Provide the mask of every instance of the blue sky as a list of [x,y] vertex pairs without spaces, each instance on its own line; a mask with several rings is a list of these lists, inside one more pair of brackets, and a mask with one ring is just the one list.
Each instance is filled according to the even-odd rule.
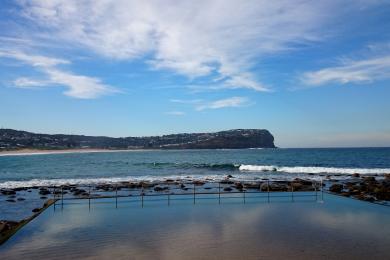
[[75,1],[68,0],[40,1],[5,1],[0,2],[0,126],[36,132],[118,136],[132,136],[155,135],[183,132],[205,132],[241,128],[266,128],[274,134],[278,147],[291,147],[390,146],[390,1],[333,0],[319,1]]

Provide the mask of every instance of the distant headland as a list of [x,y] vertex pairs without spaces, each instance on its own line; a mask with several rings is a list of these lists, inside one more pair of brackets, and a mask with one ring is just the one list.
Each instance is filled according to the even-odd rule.
[[57,134],[41,134],[11,129],[0,129],[0,151],[39,150],[103,150],[128,150],[151,149],[234,149],[257,148],[275,148],[273,135],[268,130],[262,129],[238,129],[209,133],[186,133],[144,137],[122,137],[116,138],[112,137]]

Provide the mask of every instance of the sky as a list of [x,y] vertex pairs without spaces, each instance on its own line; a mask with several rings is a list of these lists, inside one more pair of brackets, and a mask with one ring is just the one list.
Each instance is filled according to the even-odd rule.
[[185,1],[77,0],[2,0],[0,4],[0,127],[43,133],[57,133],[113,136],[142,136],[189,132],[209,132],[240,128],[253,128],[268,129],[274,136],[278,147],[337,147],[390,146],[390,1],[336,0],[293,0],[279,1],[257,0]]

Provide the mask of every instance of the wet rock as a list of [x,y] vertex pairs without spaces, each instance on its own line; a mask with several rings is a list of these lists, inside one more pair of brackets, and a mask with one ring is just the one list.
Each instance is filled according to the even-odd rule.
[[169,189],[169,187],[164,187],[156,186],[155,188],[154,186],[154,191],[159,192],[164,191]]
[[223,184],[233,184],[234,182],[230,180],[226,179],[225,180],[221,180],[220,183]]
[[367,177],[363,177],[363,180],[366,182],[375,182],[376,181],[375,177],[371,176],[365,176]]
[[84,189],[76,189],[73,191],[73,195],[78,196],[83,195],[87,193],[88,194]]
[[260,187],[261,183],[258,183],[255,182],[251,183],[245,183],[243,186],[247,189],[260,189]]
[[230,174],[226,176],[228,177],[226,178],[235,178]]
[[13,203],[16,202],[14,199],[8,199],[5,201]]
[[356,173],[354,173],[353,172],[352,177],[360,177],[360,174]]
[[40,199],[47,199],[47,197],[45,196],[41,196]]
[[144,189],[148,188],[152,188],[158,184],[146,182],[141,182],[139,183],[141,188],[142,186]]
[[350,197],[352,195],[348,192],[342,192],[340,195],[347,197]]
[[243,190],[244,186],[242,183],[238,182],[236,183],[235,184],[235,188],[241,191]]
[[39,194],[42,195],[47,195],[52,193],[48,190],[46,189],[40,189]]
[[38,208],[35,208],[31,211],[34,213],[36,213],[40,211],[42,209]]
[[19,223],[15,221],[13,221],[1,220],[0,223],[0,233],[6,232],[16,227]]
[[197,180],[192,183],[198,186],[201,186],[205,184],[205,182],[203,181]]
[[233,190],[231,187],[226,187],[222,190],[229,192]]
[[26,199],[24,198],[19,197],[18,199],[17,197],[17,201],[24,201]]
[[20,191],[24,191],[28,189],[24,187],[19,187],[17,188],[12,189],[16,192]]
[[4,195],[14,195],[17,193],[13,190],[7,189],[3,190],[1,190],[1,193]]
[[341,184],[334,184],[330,186],[329,191],[336,193],[340,193],[343,189],[343,185]]
[[268,183],[262,183],[260,187],[261,191],[288,191],[288,187],[287,183],[283,182],[270,182],[268,186]]

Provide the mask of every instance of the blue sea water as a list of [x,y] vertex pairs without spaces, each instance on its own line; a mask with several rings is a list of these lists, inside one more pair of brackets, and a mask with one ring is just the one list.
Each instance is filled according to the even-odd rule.
[[182,150],[103,152],[25,155],[0,156],[0,188],[25,187],[45,185],[76,184],[83,184],[103,182],[178,179],[207,179],[220,180],[231,174],[239,180],[270,179],[290,179],[298,177],[309,179],[324,178],[328,175],[340,179],[350,178],[353,173],[377,175],[382,176],[390,171],[390,148],[332,148],[330,149],[251,149],[229,150]]

